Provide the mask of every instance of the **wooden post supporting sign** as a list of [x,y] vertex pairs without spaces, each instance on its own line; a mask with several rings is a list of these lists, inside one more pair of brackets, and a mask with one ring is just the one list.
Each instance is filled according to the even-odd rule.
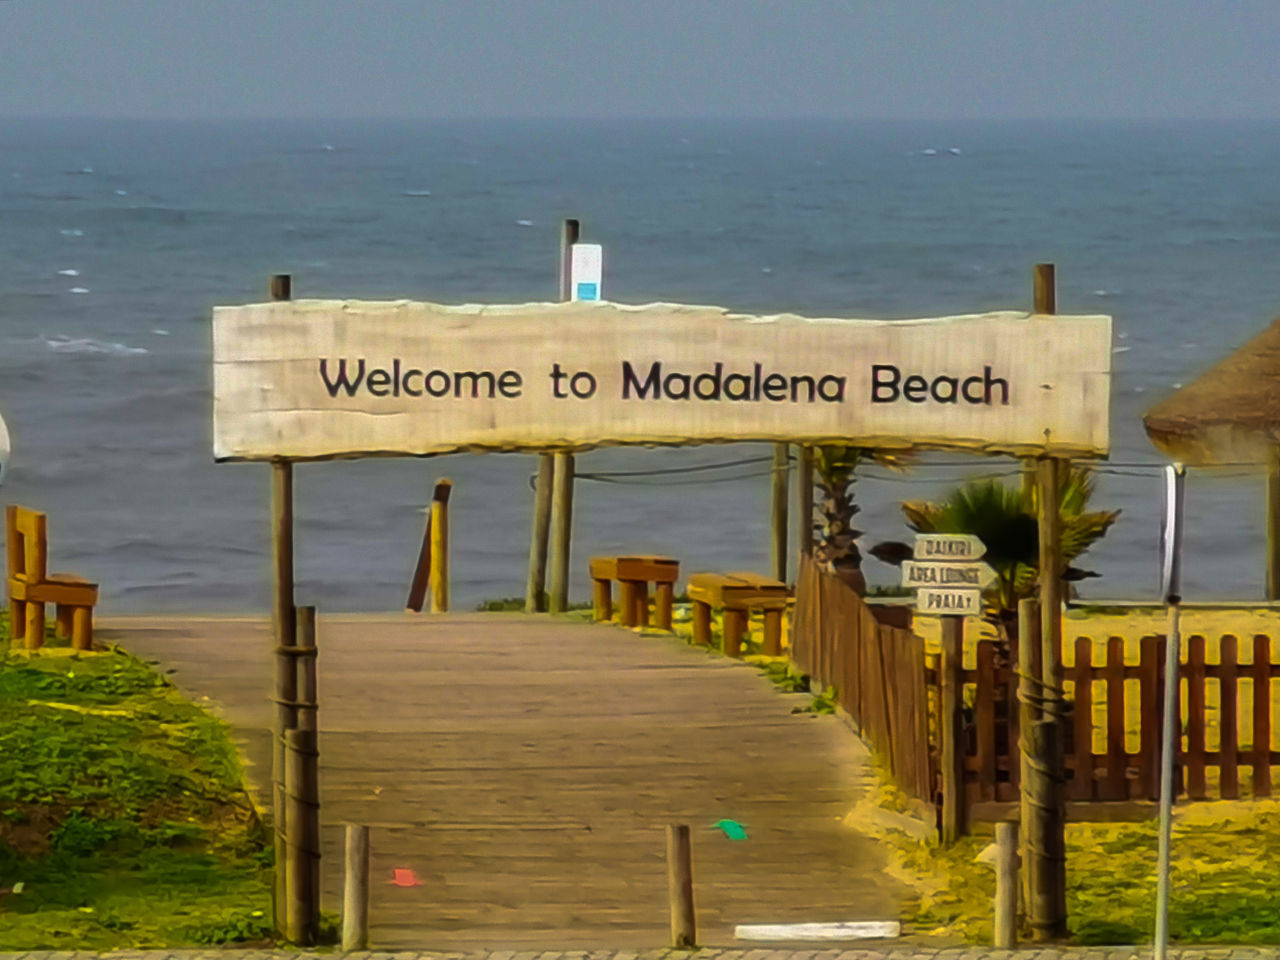
[[1041,648],[1039,640],[1040,624],[1038,602],[1033,598],[1025,598],[1018,603],[1018,666],[1020,794],[1020,813],[1023,872],[1022,871],[1023,904],[1031,905],[1035,898],[1034,880],[1038,872],[1031,866],[1044,847],[1040,838],[1044,820],[1034,812],[1044,790],[1039,780],[1045,768],[1035,760],[1032,738],[1033,725],[1040,720],[1042,695],[1040,662]]
[[[1033,267],[1033,314],[1048,316],[1056,315],[1056,285],[1055,266],[1051,263],[1039,263]],[[1035,459],[1028,458],[1023,461],[1022,486],[1024,497],[1029,498],[1035,487]]]
[[575,465],[574,456],[570,453],[555,453],[552,505],[551,551],[553,560],[549,599],[549,610],[553,613],[563,612],[568,609],[569,574]]
[[294,729],[285,730],[286,857],[283,869],[285,878],[286,934],[293,943],[313,946],[318,936],[320,884],[320,844],[318,768],[318,702],[316,624],[316,609],[312,605],[295,609],[296,647],[281,649],[281,660],[291,660],[297,694]]
[[[553,613],[562,612],[568,608],[569,574],[575,456],[569,452],[556,452],[553,461],[549,518],[550,529],[551,581],[547,608]],[[580,221],[571,218],[563,220],[560,242],[559,298],[562,302],[571,299],[571,268],[572,248],[580,237]],[[535,518],[541,513],[535,508]],[[543,478],[540,468],[539,481]]]
[[[275,694],[277,704],[273,736],[273,818],[275,866],[273,907],[276,933],[286,934],[286,848],[287,810],[285,791],[285,731],[295,726],[296,670],[290,653],[295,644],[293,533],[293,485],[292,462],[282,459],[272,460],[271,528],[272,532],[273,582],[273,638],[277,649]],[[272,301],[291,299],[291,275],[275,275],[270,278],[269,292]]]
[[787,552],[788,530],[789,445],[785,443],[774,443],[772,454],[771,491],[771,549],[773,578],[784,583],[788,582],[788,561]]
[[1039,590],[1041,655],[1042,719],[1033,725],[1033,755],[1037,764],[1043,764],[1044,776],[1037,779],[1042,793],[1034,802],[1033,816],[1042,817],[1039,857],[1032,869],[1038,870],[1033,883],[1032,924],[1037,939],[1048,940],[1066,935],[1065,819],[1065,776],[1063,760],[1065,709],[1062,681],[1062,576],[1065,565],[1062,558],[1060,503],[1061,486],[1070,468],[1070,461],[1046,456],[1037,462],[1039,545]]
[[797,521],[796,525],[798,556],[813,557],[814,471],[814,450],[812,446],[803,445],[798,448],[796,487],[797,485]]
[[550,527],[554,468],[554,454],[544,453],[539,456],[539,467],[535,482],[535,498],[525,609],[527,613],[547,612],[546,571]]
[[968,830],[965,788],[964,761],[965,757],[962,685],[964,620],[962,616],[944,615],[941,619],[942,654],[941,659],[941,713],[942,723],[941,750],[942,806],[941,841],[943,845],[950,845],[966,834]]

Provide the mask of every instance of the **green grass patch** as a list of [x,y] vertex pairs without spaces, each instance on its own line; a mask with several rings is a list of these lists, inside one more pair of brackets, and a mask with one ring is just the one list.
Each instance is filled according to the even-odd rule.
[[270,846],[243,788],[240,762],[225,725],[190,702],[143,662],[119,651],[79,654],[53,644],[35,657],[8,650],[8,624],[0,614],[0,891],[0,940],[9,950],[156,948],[265,940],[270,934]]
[[[1189,944],[1220,943],[1280,944],[1280,876],[1273,867],[1280,855],[1280,805],[1231,804],[1221,818],[1212,818],[1214,803],[1181,812],[1174,828],[1170,914],[1170,940]],[[1088,945],[1149,943],[1153,934],[1157,832],[1156,821],[1120,824],[1069,824],[1067,829],[1068,925],[1072,941]],[[994,870],[974,858],[991,842],[990,836],[966,838],[948,850],[895,833],[890,837],[906,870],[920,879],[923,893],[907,920],[921,931],[957,935],[974,942],[991,943]]]

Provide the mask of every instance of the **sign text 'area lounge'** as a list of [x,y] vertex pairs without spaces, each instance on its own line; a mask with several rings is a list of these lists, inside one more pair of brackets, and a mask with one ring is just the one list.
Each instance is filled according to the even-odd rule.
[[1097,456],[1106,454],[1110,375],[1110,319],[1100,316],[1039,318],[1003,313],[909,321],[814,320],[793,316],[749,317],[710,307],[585,303],[447,307],[423,302],[301,301],[214,308],[214,439],[216,459],[317,459],[371,455],[425,455],[469,450],[524,451],[630,444],[690,444],[744,441],[843,442],[1017,452],[1048,450],[1066,455]]

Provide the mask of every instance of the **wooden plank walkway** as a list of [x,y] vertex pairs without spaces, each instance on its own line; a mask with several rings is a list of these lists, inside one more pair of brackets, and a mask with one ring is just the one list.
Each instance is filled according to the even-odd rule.
[[[877,845],[841,822],[870,783],[866,750],[838,719],[789,712],[809,697],[779,694],[757,670],[666,637],[640,636],[620,628],[521,615],[474,614],[441,616],[322,616],[318,627],[324,908],[340,907],[342,823],[370,824],[374,883],[371,939],[374,947],[461,950],[659,947],[668,938],[664,826],[679,821],[693,827],[695,893],[701,943],[731,946],[737,923],[896,919],[907,890],[882,872],[884,857]],[[119,618],[103,623],[99,637],[161,664],[193,697],[207,697],[236,729],[262,809],[268,809],[271,668],[269,627],[261,620],[226,618]],[[712,826],[723,817],[744,823],[750,839],[732,842]],[[395,867],[414,869],[423,885],[403,889],[388,882]]]

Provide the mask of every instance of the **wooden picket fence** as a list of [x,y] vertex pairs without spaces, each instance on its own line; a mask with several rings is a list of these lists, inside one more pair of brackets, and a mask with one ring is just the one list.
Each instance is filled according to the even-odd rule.
[[[810,675],[813,688],[835,687],[838,702],[908,794],[941,807],[940,735],[949,725],[940,722],[940,655],[930,654],[911,628],[908,609],[870,606],[845,585],[806,560],[801,564],[790,653],[797,666]],[[1069,815],[1079,820],[1113,816],[1122,804],[1147,804],[1158,799],[1165,653],[1165,638],[1147,635],[1135,644],[1114,636],[1101,640],[1077,635],[1067,652],[1063,683],[1068,704],[1064,737]],[[1272,683],[1280,674],[1274,643],[1268,635],[1253,636],[1245,661],[1238,638],[1226,634],[1211,644],[1202,634],[1185,637],[1179,671],[1181,727],[1175,781],[1178,796],[1192,800],[1271,796],[1274,766],[1280,766],[1273,715],[1280,714],[1280,692]],[[985,639],[968,646],[970,661],[956,671],[962,687],[964,783],[963,798],[969,821],[1003,818],[1019,797],[1017,664],[1001,658],[1001,646]]]
[[912,796],[933,801],[937,776],[935,750],[931,747],[929,698],[926,682],[924,641],[910,630],[910,608],[877,608],[868,604],[843,582],[819,570],[810,558],[802,557],[796,591],[796,601],[789,656],[810,677],[811,689],[836,688],[839,706],[849,715],[864,738],[886,763],[898,784]]
[[[1163,715],[1165,638],[1150,635],[1139,640],[1137,663],[1126,660],[1124,638],[1110,636],[1105,643],[1105,655],[1094,663],[1098,647],[1090,636],[1074,639],[1074,661],[1064,668],[1064,685],[1068,702],[1065,764],[1069,802],[1155,801],[1159,794],[1160,739]],[[1272,766],[1280,764],[1280,755],[1273,741],[1273,678],[1280,676],[1280,664],[1274,661],[1271,637],[1254,636],[1250,660],[1241,661],[1239,639],[1229,635],[1219,639],[1217,663],[1208,662],[1205,636],[1187,637],[1179,668],[1181,737],[1178,744],[1175,784],[1178,794],[1192,800],[1240,798],[1244,781],[1251,796],[1270,796],[1272,788]],[[1019,778],[1016,666],[997,662],[997,644],[988,640],[976,644],[976,664],[961,672],[966,700],[966,799],[970,805],[1017,800]],[[925,673],[936,705],[938,665],[932,656]]]

